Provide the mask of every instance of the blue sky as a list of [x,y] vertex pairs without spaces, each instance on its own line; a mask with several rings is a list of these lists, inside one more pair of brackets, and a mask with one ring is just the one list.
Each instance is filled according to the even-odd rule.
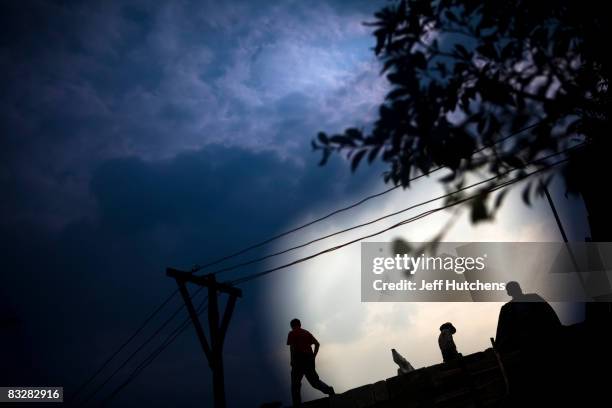
[[[72,389],[86,378],[175,286],[163,273],[166,266],[186,268],[322,214],[367,193],[384,189],[381,166],[365,167],[352,176],[345,161],[335,156],[325,168],[317,167],[319,156],[310,151],[310,141],[320,129],[330,132],[371,123],[387,88],[371,49],[375,41],[363,25],[385,1],[309,1],[147,2],[143,1],[55,2],[15,2],[2,5],[0,48],[0,130],[2,136],[0,178],[0,239],[4,262],[0,293],[0,316],[17,318],[20,323],[3,337],[2,357],[12,369],[3,371],[2,383],[62,385]],[[334,310],[335,296],[299,302],[304,293],[322,293],[339,282],[328,282],[326,287],[311,286],[301,278],[292,282],[263,280],[252,284],[239,304],[227,341],[226,354],[229,399],[233,407],[288,398],[288,376],[277,366],[284,361],[286,321],[291,314],[311,313],[310,321],[333,351],[348,347],[355,355],[382,345],[363,334],[373,331],[372,318],[388,331],[417,318],[406,318],[409,309],[398,307],[383,320],[375,317],[384,311],[356,307]],[[188,332],[117,398],[115,406],[129,406],[146,401],[149,406],[192,406],[194,401],[210,401],[209,375],[194,334]],[[517,228],[511,222],[494,229],[456,233],[455,239],[557,239],[543,219],[546,209],[540,207]],[[314,235],[402,206],[436,190],[425,186],[315,230]],[[333,367],[329,355],[322,354],[322,371],[345,388],[371,378],[350,378],[351,364]],[[445,219],[412,233],[409,238],[425,240]],[[393,375],[391,361],[375,369],[375,375]],[[428,350],[416,359],[419,364],[431,363]],[[497,309],[485,310],[487,330]],[[421,330],[414,340],[423,343],[428,333]],[[337,259],[328,265],[351,269]],[[472,340],[466,348],[478,349],[482,343]]]

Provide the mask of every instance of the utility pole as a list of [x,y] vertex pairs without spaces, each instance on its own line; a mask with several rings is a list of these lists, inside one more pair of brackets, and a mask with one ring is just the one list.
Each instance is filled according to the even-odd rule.
[[548,188],[544,182],[540,182],[541,187],[550,207],[556,222],[569,254],[570,258],[575,269],[582,287],[586,289],[585,283],[581,273],[581,270],[576,259],[570,243],[564,228],[557,210]]
[[[175,279],[192,321],[197,335],[212,372],[213,382],[214,408],[225,408],[226,404],[224,384],[224,374],[222,353],[224,340],[235,305],[237,298],[242,296],[242,290],[227,284],[217,282],[214,275],[197,276],[190,272],[181,271],[168,267],[166,271],[167,276]],[[187,282],[208,288],[208,316],[210,339],[210,346],[186,285]],[[218,297],[219,293],[226,293],[229,297],[223,313],[220,317]]]
[[554,217],[560,232],[563,239],[566,244],[569,242],[568,238],[560,218],[555,205],[549,192],[548,188],[545,183],[541,182],[541,187],[543,191],[548,202]]

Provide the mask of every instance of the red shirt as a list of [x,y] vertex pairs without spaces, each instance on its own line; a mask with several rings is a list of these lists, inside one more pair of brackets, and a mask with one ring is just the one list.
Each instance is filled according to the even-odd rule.
[[314,354],[311,345],[316,343],[315,339],[311,333],[301,328],[296,328],[289,332],[287,340],[287,345],[293,346],[296,352]]

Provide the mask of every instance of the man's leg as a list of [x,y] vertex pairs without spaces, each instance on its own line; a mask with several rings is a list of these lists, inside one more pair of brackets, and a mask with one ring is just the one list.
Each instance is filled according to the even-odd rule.
[[333,388],[329,386],[322,381],[321,381],[315,368],[314,359],[309,363],[304,372],[306,378],[313,388],[319,390],[325,394],[331,395],[335,394]]
[[293,407],[301,407],[301,381],[304,374],[303,370],[299,366],[293,365],[291,371],[291,390]]

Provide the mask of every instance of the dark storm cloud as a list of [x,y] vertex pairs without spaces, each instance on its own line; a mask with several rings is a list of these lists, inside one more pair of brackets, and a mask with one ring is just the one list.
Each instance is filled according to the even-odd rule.
[[3,31],[0,54],[3,77],[0,98],[0,119],[3,139],[1,180],[28,188],[31,201],[46,202],[47,212],[34,207],[16,208],[4,202],[2,213],[59,228],[72,219],[94,211],[87,188],[92,169],[106,159],[132,155],[152,159],[167,157],[212,143],[246,147],[253,150],[272,149],[291,155],[301,155],[313,134],[322,129],[339,130],[350,125],[368,123],[383,92],[368,48],[373,41],[362,23],[374,8],[374,4],[318,1],[317,6],[300,2],[124,2],[110,2],[40,2],[4,4],[1,15]]
[[[378,170],[352,178],[345,163],[334,161],[323,169],[316,166],[317,157],[309,151],[309,140],[320,130],[338,130],[353,124],[367,125],[384,90],[369,50],[373,40],[361,24],[378,6],[369,2],[189,2],[88,2],[34,1],[3,3],[0,15],[0,138],[0,243],[4,260],[0,294],[0,317],[18,322],[4,330],[2,354],[9,369],[3,371],[2,383],[63,385],[70,388],[82,381],[175,285],[162,273],[167,265],[186,268],[283,230],[305,214],[319,214],[354,195],[363,194],[380,174]],[[257,316],[265,283],[253,283],[240,303],[227,344],[228,390],[236,407],[288,396],[277,390],[287,380],[261,376],[260,372],[271,372],[270,346],[262,341],[264,328]],[[206,366],[192,331],[187,333],[117,400],[126,407],[144,401],[157,406],[187,406],[210,399]]]
[[[135,157],[108,160],[95,169],[90,185],[98,210],[95,218],[74,221],[58,234],[49,233],[35,225],[25,225],[20,229],[4,228],[2,247],[11,255],[4,266],[12,272],[3,285],[3,298],[22,322],[20,329],[28,332],[25,356],[31,353],[41,368],[35,375],[26,369],[18,375],[33,383],[50,381],[74,387],[135,325],[174,286],[163,274],[163,267],[172,265],[186,268],[277,232],[306,210],[313,211],[354,194],[363,194],[372,178],[352,178],[344,163],[333,161],[331,167],[319,168],[312,161],[305,167],[271,152],[254,153],[244,149],[210,146],[199,151],[181,154],[172,159],[147,162]],[[266,345],[260,344],[261,330],[265,330],[264,317],[258,310],[262,297],[254,283],[246,289],[245,298],[240,301],[227,348],[229,387],[249,388],[249,397],[243,401],[237,392],[231,399],[238,404],[256,398],[262,400],[279,398],[277,378],[253,379],[256,370],[273,371]],[[199,378],[204,384],[206,367],[192,332],[181,340],[183,347],[174,347],[168,353],[173,356],[162,358],[126,396],[124,401],[137,401],[147,387],[179,389],[182,396],[175,406],[203,397],[205,390],[185,388],[184,378]],[[176,399],[176,393],[163,394],[155,398],[160,407]],[[173,370],[174,376],[157,378],[154,372]],[[248,269],[237,273],[253,272],[257,269]]]

